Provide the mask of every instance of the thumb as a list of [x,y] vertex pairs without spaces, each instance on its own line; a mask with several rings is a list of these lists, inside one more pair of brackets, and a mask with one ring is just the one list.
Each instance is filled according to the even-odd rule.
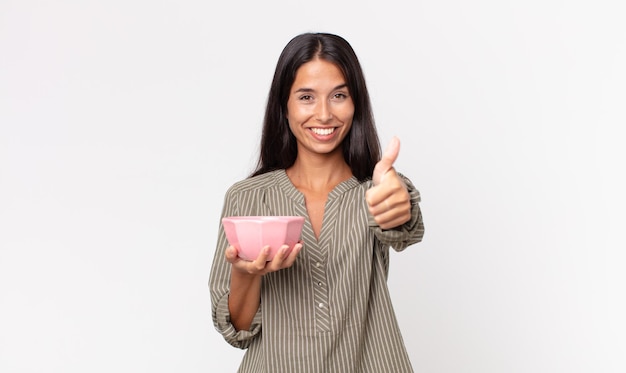
[[378,185],[382,181],[384,176],[392,167],[398,156],[400,148],[400,141],[395,135],[391,140],[384,152],[381,160],[375,166],[372,179],[375,185]]

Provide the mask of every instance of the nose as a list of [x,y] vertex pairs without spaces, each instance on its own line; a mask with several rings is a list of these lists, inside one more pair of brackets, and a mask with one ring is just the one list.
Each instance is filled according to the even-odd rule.
[[322,101],[318,106],[316,115],[316,119],[321,123],[328,123],[333,117],[329,103]]

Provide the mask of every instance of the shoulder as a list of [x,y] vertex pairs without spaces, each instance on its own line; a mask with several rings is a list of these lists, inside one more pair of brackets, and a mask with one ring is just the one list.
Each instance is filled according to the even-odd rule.
[[241,180],[236,182],[229,187],[226,193],[228,195],[232,195],[241,193],[256,192],[260,190],[266,189],[276,184],[276,172],[282,172],[282,170],[274,171],[252,177]]
[[280,188],[278,181],[279,171],[275,171],[241,180],[231,185],[226,192],[224,199],[224,210],[223,214],[234,215],[270,215],[267,211],[267,206],[268,200],[272,201],[275,195],[279,200],[285,197]]

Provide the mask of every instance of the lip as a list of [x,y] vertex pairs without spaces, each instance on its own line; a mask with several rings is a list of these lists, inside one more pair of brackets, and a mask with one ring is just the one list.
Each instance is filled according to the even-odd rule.
[[[338,132],[338,127],[310,127],[307,129],[311,136],[317,140],[322,141],[327,141],[335,137]],[[314,128],[321,129],[333,129],[333,131],[329,134],[325,135],[319,134],[313,131]]]

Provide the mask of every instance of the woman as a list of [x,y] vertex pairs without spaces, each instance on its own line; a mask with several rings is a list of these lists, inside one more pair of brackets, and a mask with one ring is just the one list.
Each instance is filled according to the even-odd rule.
[[229,246],[221,226],[210,278],[213,322],[216,328],[231,345],[247,350],[240,367],[239,372],[413,372],[393,310],[386,282],[389,265],[389,247],[399,251],[422,240],[424,229],[419,204],[419,193],[408,179],[396,172],[392,166],[399,153],[399,140],[394,138],[382,157],[364,77],[358,59],[349,43],[335,34],[307,33],[294,37],[281,53],[270,90],[264,121],[259,162],[251,177],[234,184],[226,193],[222,216],[245,215],[298,215],[306,217],[301,241],[289,251],[287,245],[269,262],[265,251],[254,261],[244,261],[238,257],[236,248]]

